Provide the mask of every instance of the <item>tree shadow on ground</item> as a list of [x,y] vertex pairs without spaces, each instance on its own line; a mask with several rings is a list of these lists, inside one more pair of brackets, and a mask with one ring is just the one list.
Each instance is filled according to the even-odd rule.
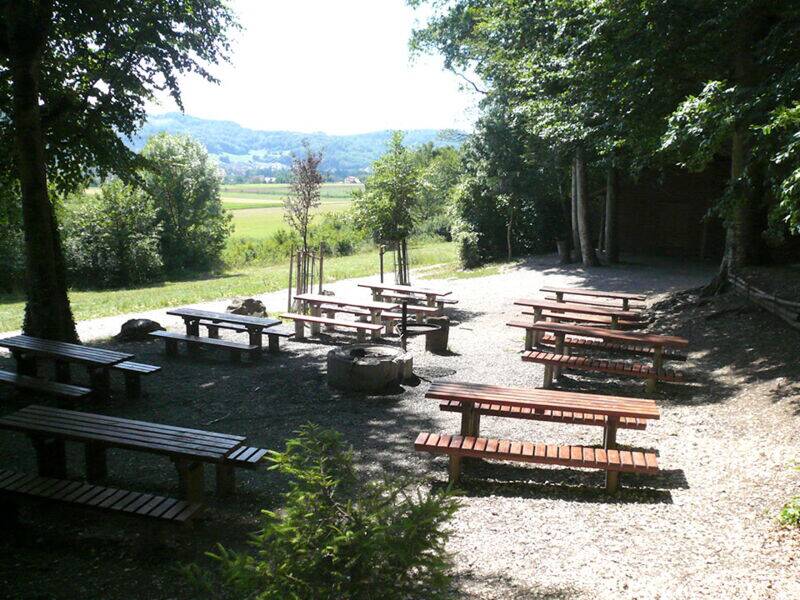
[[455,577],[456,591],[460,597],[467,597],[477,587],[490,591],[493,597],[502,598],[510,600],[568,600],[580,594],[580,589],[572,586],[540,586],[532,587],[507,575],[496,575],[469,571],[465,573],[460,573]]

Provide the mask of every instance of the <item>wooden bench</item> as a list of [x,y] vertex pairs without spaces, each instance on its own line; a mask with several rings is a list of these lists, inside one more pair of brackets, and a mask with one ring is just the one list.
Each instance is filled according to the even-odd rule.
[[172,356],[178,356],[178,342],[184,342],[190,350],[194,347],[199,346],[205,346],[216,348],[225,349],[229,351],[232,362],[240,362],[242,353],[247,354],[252,360],[258,356],[260,349],[259,345],[247,344],[212,338],[208,338],[163,331],[155,331],[148,334],[152,336],[163,339],[165,343],[166,354]]
[[130,398],[134,398],[141,395],[141,377],[161,371],[161,366],[151,365],[127,361],[114,365],[113,370],[122,372],[124,376],[125,382],[126,395]]
[[[263,331],[263,335],[267,335],[268,339],[268,352],[275,353],[279,352],[279,341],[281,338],[286,339],[294,338],[295,332],[283,326],[273,326]],[[200,325],[207,328],[209,338],[215,339],[219,339],[219,330],[221,329],[233,331],[239,333],[250,333],[246,327],[234,324],[214,323],[201,321]]]
[[619,319],[615,324],[610,317],[571,313],[564,313],[544,310],[539,313],[528,310],[523,310],[521,315],[532,316],[536,319],[558,322],[581,324],[597,327],[614,328],[624,330],[633,330],[641,327],[643,324],[637,321],[629,321],[625,319]]
[[201,502],[204,492],[203,467],[207,462],[223,468],[217,472],[218,492],[224,495],[232,491],[232,482],[226,479],[225,460],[242,446],[245,438],[240,436],[180,427],[36,405],[31,405],[0,418],[0,428],[23,433],[31,440],[36,454],[39,476],[64,479],[66,471],[66,441],[82,444],[85,455],[86,479],[92,483],[98,483],[107,477],[106,450],[116,448],[166,456],[174,463],[178,472],[181,497],[192,502]]
[[202,510],[201,504],[152,494],[126,490],[70,480],[20,473],[9,470],[0,470],[0,494],[11,498],[15,503],[7,506],[1,520],[11,527],[17,527],[16,501],[23,498],[40,500],[84,508],[96,509],[143,518],[154,519],[160,522],[183,524],[198,516]]
[[[610,342],[586,337],[566,335],[564,343],[566,347],[594,351],[606,351],[625,354],[646,356],[653,357],[655,352],[655,348],[637,344],[627,344]],[[683,361],[687,361],[687,355],[672,349],[665,349],[663,353],[664,360]],[[539,339],[539,343],[543,345],[552,346],[556,343],[556,336],[551,333],[546,333]]]
[[[450,402],[458,402],[458,409],[461,414],[461,430],[459,435],[452,435],[423,432],[415,439],[415,450],[424,452],[448,454],[450,458],[449,475],[451,483],[457,483],[460,476],[462,458],[467,456],[492,460],[502,460],[556,464],[575,467],[606,470],[606,489],[611,492],[617,490],[620,472],[656,473],[658,469],[656,453],[651,451],[633,450],[618,450],[616,443],[616,433],[624,418],[637,429],[644,420],[660,418],[660,413],[654,401],[592,394],[514,388],[459,382],[442,381],[432,383],[425,397]],[[489,410],[503,413],[506,409],[528,415],[537,413],[551,416],[558,413],[592,419],[603,424],[604,437],[602,449],[593,446],[551,445],[484,437],[480,434],[480,418],[484,405],[489,405]]]
[[539,289],[543,292],[553,294],[558,302],[563,302],[566,295],[614,300],[621,301],[623,310],[629,310],[631,302],[644,302],[646,299],[646,295],[623,292],[591,290],[579,288],[560,288],[548,286],[544,286]]
[[[594,302],[587,300],[582,300],[570,299],[569,302],[573,304],[578,304],[596,307],[615,308],[619,308],[609,302]],[[633,314],[640,313],[646,306],[645,304],[637,303],[629,303],[627,308],[623,308],[623,310],[628,310]],[[564,300],[559,300],[557,296],[553,295],[545,295],[545,299],[560,302]]]
[[299,340],[305,339],[304,324],[317,324],[354,329],[356,330],[358,342],[362,342],[366,341],[366,332],[370,332],[374,340],[383,328],[383,325],[357,321],[347,321],[318,316],[298,314],[299,313],[287,313],[281,315],[281,318],[290,319],[294,321],[295,325],[295,338]]
[[673,369],[657,368],[647,365],[616,360],[607,360],[571,355],[566,355],[543,351],[528,351],[521,356],[523,361],[546,365],[560,369],[565,369],[601,372],[615,375],[642,378],[642,379],[681,383],[686,381],[683,373]]
[[12,372],[0,370],[0,383],[11,385],[18,389],[23,389],[59,398],[73,401],[85,398],[92,394],[92,390],[87,388],[78,386],[71,384],[49,381]]

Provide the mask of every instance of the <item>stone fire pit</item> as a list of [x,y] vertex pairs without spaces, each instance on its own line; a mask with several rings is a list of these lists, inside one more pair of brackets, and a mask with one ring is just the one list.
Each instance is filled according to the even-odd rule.
[[411,376],[413,365],[411,355],[396,347],[371,344],[358,344],[330,350],[327,356],[327,373],[329,386],[340,390],[370,393],[380,393],[392,388]]

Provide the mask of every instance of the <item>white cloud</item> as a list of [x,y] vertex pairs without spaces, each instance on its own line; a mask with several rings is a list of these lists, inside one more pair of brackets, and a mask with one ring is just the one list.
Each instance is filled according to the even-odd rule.
[[[433,56],[420,57],[410,62],[408,40],[416,19],[414,12],[401,0],[236,0],[231,3],[244,29],[237,34],[230,62],[212,69],[221,82],[218,87],[195,77],[182,78],[181,85],[186,114],[206,118],[231,120],[249,128],[347,134],[386,129],[439,128],[453,127],[469,129],[475,117],[476,96],[461,88],[458,78],[442,69],[441,58]],[[162,100],[160,105],[150,107],[150,113],[175,109],[170,100]]]

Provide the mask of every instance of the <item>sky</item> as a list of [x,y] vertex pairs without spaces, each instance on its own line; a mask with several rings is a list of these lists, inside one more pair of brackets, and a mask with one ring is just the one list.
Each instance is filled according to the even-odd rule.
[[[231,0],[231,5],[244,29],[235,33],[230,63],[217,65],[211,70],[221,83],[215,86],[195,76],[182,77],[181,84],[185,112],[191,116],[233,121],[252,129],[349,134],[388,129],[453,128],[469,130],[477,115],[475,93],[462,88],[459,77],[444,70],[440,56],[410,57],[408,42],[412,29],[423,15],[408,8],[403,0]],[[170,99],[165,98],[147,108],[149,113],[157,114],[177,109]]]

